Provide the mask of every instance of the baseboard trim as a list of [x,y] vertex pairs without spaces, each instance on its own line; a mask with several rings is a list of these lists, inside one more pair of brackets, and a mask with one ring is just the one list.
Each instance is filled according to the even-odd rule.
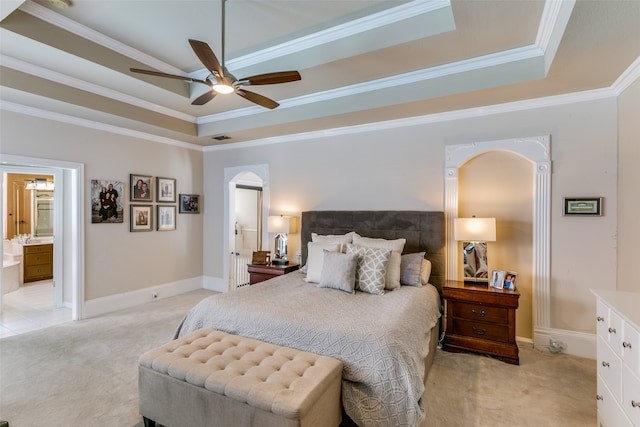
[[[204,276],[199,276],[193,278],[157,285],[133,291],[85,301],[84,306],[84,318],[91,318],[123,309],[129,308],[137,305],[150,302],[156,299],[161,299],[204,288]],[[155,298],[151,297],[154,293],[158,296]]]
[[566,344],[566,348],[563,353],[575,356],[592,359],[596,360],[596,335],[592,334],[566,330],[558,329],[536,329],[534,332],[534,347],[538,349],[550,349],[550,339],[560,340]]
[[203,287],[208,290],[225,293],[229,291],[229,286],[228,282],[219,277],[203,276]]

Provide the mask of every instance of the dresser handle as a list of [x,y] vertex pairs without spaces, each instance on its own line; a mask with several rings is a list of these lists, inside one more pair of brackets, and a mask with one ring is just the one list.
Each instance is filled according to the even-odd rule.
[[596,400],[602,401],[604,400],[602,396],[597,394],[596,396]]
[[597,321],[600,322],[604,322],[605,319],[603,318],[605,317],[597,316]]
[[632,344],[629,342],[623,342],[623,344],[622,344],[624,348],[630,348],[628,349],[632,348]]
[[478,335],[482,335],[486,334],[487,330],[486,329],[478,330],[477,331],[476,327],[472,327],[473,332]]
[[637,408],[640,407],[640,402],[638,402],[633,400],[632,399],[631,404],[633,408]]
[[602,364],[603,367],[610,367],[610,363],[605,361],[603,361]]
[[482,317],[486,316],[486,313],[483,309],[482,312],[478,314],[475,309],[473,309],[471,310],[472,314],[473,314],[478,317]]
[[608,328],[608,332],[611,333],[616,333],[616,329],[614,328],[610,328],[612,327]]

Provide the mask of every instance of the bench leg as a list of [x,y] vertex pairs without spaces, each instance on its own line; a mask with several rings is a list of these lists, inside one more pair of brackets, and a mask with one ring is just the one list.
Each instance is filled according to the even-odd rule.
[[144,417],[143,416],[144,426],[147,427],[156,427],[156,422],[148,418]]

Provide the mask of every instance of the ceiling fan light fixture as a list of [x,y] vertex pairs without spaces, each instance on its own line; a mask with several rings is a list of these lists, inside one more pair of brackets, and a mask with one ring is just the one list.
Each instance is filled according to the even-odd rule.
[[224,82],[220,83],[214,83],[212,86],[213,90],[217,93],[222,94],[229,94],[234,92],[235,91],[234,87]]

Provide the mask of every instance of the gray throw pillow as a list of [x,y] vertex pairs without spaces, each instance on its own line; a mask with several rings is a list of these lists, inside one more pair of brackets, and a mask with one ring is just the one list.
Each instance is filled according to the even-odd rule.
[[325,250],[321,274],[318,286],[320,288],[328,288],[341,290],[350,293],[354,293],[357,262],[358,258],[356,254],[345,254],[338,252],[332,252]]
[[401,256],[401,272],[400,283],[403,285],[421,287],[423,283],[421,273],[425,252],[421,252],[419,253],[405,254]]

